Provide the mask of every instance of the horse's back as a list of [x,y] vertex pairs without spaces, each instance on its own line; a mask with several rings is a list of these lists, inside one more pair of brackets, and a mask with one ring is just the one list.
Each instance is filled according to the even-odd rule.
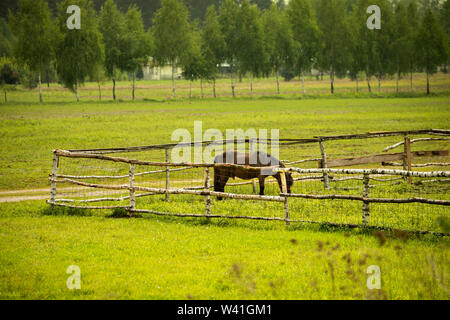
[[278,159],[270,155],[260,151],[255,151],[251,153],[243,153],[235,151],[227,151],[215,157],[214,163],[223,164],[229,164],[248,165],[258,167],[271,166],[275,166],[282,165]]

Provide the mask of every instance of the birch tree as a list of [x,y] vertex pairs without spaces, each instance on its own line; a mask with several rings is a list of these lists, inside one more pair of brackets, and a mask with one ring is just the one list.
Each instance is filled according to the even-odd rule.
[[[291,27],[296,49],[295,67],[302,79],[302,89],[304,94],[306,93],[305,82],[305,73],[310,72],[319,51],[319,31],[315,15],[312,9],[310,0],[290,0],[287,9],[287,14]],[[327,32],[334,32],[334,30],[327,30]]]
[[128,9],[125,16],[126,20],[126,37],[127,49],[125,53],[124,69],[130,73],[132,77],[132,99],[135,100],[135,83],[137,70],[147,62],[151,54],[153,40],[150,32],[145,33],[141,12],[135,5],[131,5]]
[[189,21],[188,10],[181,0],[161,0],[162,7],[157,11],[153,20],[153,34],[155,46],[155,50],[154,57],[157,63],[161,65],[165,65],[170,64],[172,68],[172,72],[171,76],[173,97],[176,97],[175,76],[175,69],[181,64],[181,60],[184,54],[188,51],[191,45],[191,27]]
[[431,75],[437,72],[439,66],[446,62],[449,56],[449,49],[446,35],[431,10],[432,9],[426,9],[418,33],[416,43],[418,62],[418,66],[422,68],[426,72],[427,84],[427,95],[430,95],[430,75]]
[[293,62],[294,50],[293,36],[291,28],[287,18],[280,10],[276,4],[272,4],[269,10],[265,11],[263,17],[265,41],[265,46],[268,56],[268,60],[271,70],[275,73],[277,86],[277,93],[280,94],[279,74],[282,67],[290,64]]
[[238,30],[238,26],[236,17],[239,15],[239,7],[235,1],[231,0],[224,0],[221,5],[219,9],[219,21],[221,28],[222,33],[224,37],[225,43],[224,57],[225,61],[229,63],[230,69],[230,77],[232,96],[235,97],[235,80],[234,76],[237,70],[239,63],[238,57],[239,47],[238,36],[237,38]]
[[213,82],[213,96],[216,97],[216,82],[217,74],[219,70],[221,64],[224,60],[225,54],[225,48],[226,46],[225,39],[222,33],[221,28],[216,11],[215,6],[209,6],[207,10],[204,25],[202,32],[202,50],[205,56],[205,61],[211,71],[211,79]]
[[126,29],[126,23],[124,15],[119,10],[113,0],[107,0],[100,10],[100,29],[103,36],[105,51],[105,66],[106,74],[113,80],[113,87],[112,91],[113,95],[113,100],[116,100],[116,81],[117,71],[124,68],[125,55],[127,50],[126,45],[126,38],[127,34]]
[[48,8],[48,4],[42,0],[20,0],[17,11],[14,15],[10,14],[9,19],[16,37],[14,49],[14,56],[23,64],[27,66],[32,71],[38,73],[39,99],[43,103],[41,76],[46,67],[51,60],[54,54],[54,44],[55,40],[54,35],[55,28],[50,16],[50,12]]
[[257,6],[250,4],[249,0],[244,0],[241,4],[238,19],[238,34],[237,32],[239,50],[237,53],[240,63],[241,73],[249,72],[251,77],[250,84],[250,91],[253,96],[253,77],[261,75],[266,64],[266,54],[264,44],[263,26],[260,17],[260,12]]
[[[98,29],[98,23],[95,11],[90,1],[84,0],[66,0],[58,5],[58,17],[59,37],[56,50],[57,72],[59,77],[65,86],[75,93],[77,101],[80,101],[79,92],[79,88],[88,76],[92,77],[97,66],[104,59],[103,46],[101,40],[101,35]],[[77,5],[80,9],[80,16],[82,16],[82,24],[79,29],[69,29],[66,24],[68,15],[66,10],[71,5]]]

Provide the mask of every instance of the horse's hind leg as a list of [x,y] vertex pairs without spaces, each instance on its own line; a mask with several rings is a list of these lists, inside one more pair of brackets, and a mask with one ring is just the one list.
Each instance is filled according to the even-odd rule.
[[259,187],[260,191],[259,193],[260,195],[264,195],[265,182],[265,178],[264,176],[260,176],[258,177],[259,183]]

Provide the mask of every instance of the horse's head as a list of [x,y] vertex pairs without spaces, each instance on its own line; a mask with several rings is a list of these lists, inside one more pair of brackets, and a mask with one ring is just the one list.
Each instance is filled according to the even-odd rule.
[[293,186],[294,182],[294,180],[291,173],[287,172],[289,173],[286,173],[286,179],[287,193],[291,194],[291,187]]

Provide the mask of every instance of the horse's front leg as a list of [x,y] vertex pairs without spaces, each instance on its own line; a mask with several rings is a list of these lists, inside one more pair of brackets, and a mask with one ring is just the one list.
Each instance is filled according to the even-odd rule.
[[260,176],[258,177],[260,190],[259,194],[261,195],[264,195],[264,190],[265,178],[264,176]]

